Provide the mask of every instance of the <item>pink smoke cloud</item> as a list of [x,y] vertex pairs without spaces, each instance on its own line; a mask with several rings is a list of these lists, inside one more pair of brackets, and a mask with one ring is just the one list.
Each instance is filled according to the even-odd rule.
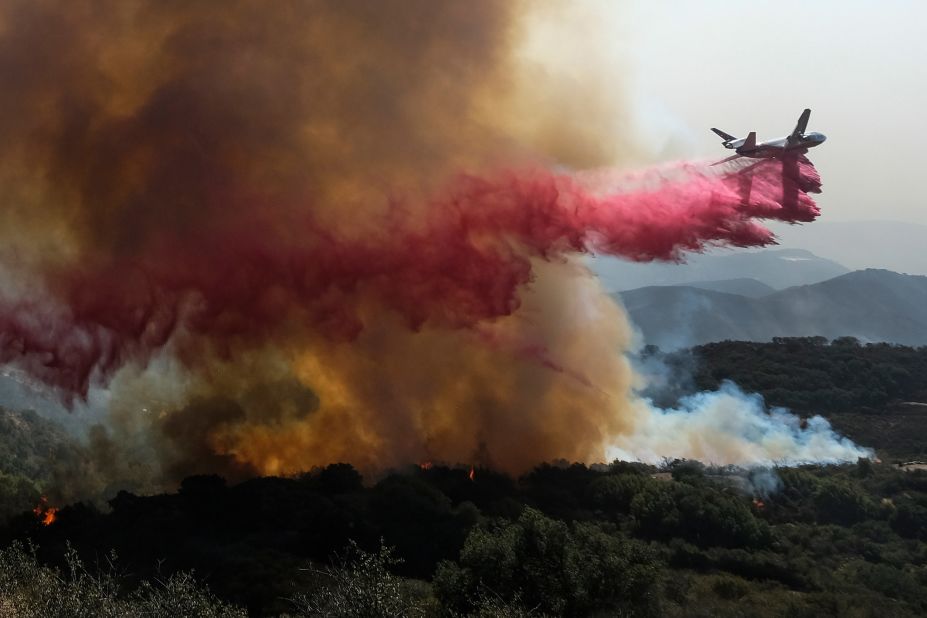
[[[513,313],[519,308],[519,289],[532,281],[531,259],[559,260],[576,253],[600,253],[638,261],[680,259],[683,253],[717,245],[745,247],[772,244],[775,236],[758,221],[810,222],[820,214],[810,194],[820,191],[820,179],[811,162],[802,156],[790,164],[773,158],[719,169],[688,162],[640,174],[627,181],[634,189],[599,193],[573,176],[541,170],[459,177],[440,195],[433,197],[423,219],[385,218],[375,234],[349,236],[323,227],[310,215],[289,223],[285,235],[260,204],[229,209],[227,217],[199,227],[183,237],[160,235],[126,258],[76,264],[44,274],[44,293],[0,300],[0,364],[12,364],[33,378],[60,390],[65,399],[85,396],[94,381],[104,382],[129,360],[144,362],[171,340],[189,343],[205,339],[221,347],[224,341],[262,341],[285,333],[293,321],[327,338],[350,341],[365,327],[359,307],[365,302],[399,314],[411,330],[431,327],[459,329]],[[196,346],[179,346],[193,354]]]

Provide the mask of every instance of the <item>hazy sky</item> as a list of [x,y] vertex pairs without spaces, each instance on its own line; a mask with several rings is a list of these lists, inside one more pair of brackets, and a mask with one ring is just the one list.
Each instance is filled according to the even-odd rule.
[[637,110],[639,130],[648,136],[659,158],[727,155],[709,127],[715,126],[740,137],[755,129],[759,139],[788,135],[803,107],[813,108],[809,129],[826,133],[829,141],[812,151],[812,158],[824,178],[824,193],[819,200],[826,220],[893,219],[927,224],[927,204],[921,188],[927,177],[927,3],[914,1],[778,0],[774,2],[718,0],[691,2],[663,0],[629,0],[613,17],[623,22],[619,35],[629,37],[624,48],[631,57],[632,96]]

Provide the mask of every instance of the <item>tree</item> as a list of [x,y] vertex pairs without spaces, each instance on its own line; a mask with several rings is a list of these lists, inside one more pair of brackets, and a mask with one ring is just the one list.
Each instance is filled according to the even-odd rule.
[[584,616],[598,610],[614,610],[628,603],[646,608],[658,578],[658,568],[654,559],[643,546],[605,531],[596,524],[577,524],[572,528],[563,522],[548,518],[538,511],[527,508],[516,522],[475,528],[468,537],[458,563],[442,562],[434,578],[435,593],[447,608],[464,612],[475,611],[480,599],[489,594],[507,603],[522,604],[543,613],[566,616]]
[[875,503],[858,489],[845,482],[829,479],[824,479],[818,485],[813,497],[819,521],[826,523],[835,523],[847,525],[862,521],[875,512]]
[[588,502],[594,506],[609,511],[627,513],[633,499],[643,488],[646,484],[648,479],[638,474],[620,474],[604,476],[595,480],[588,485],[586,494]]
[[654,538],[664,538],[679,537],[701,546],[717,545],[731,547],[762,547],[770,541],[770,532],[767,524],[755,518],[742,497],[730,495],[713,486],[696,486],[681,482],[665,483],[651,482],[631,502],[631,512],[641,533]]

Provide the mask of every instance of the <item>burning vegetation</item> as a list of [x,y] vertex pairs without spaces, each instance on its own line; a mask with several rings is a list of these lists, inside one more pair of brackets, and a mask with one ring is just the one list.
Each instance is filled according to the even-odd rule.
[[42,496],[38,504],[34,507],[32,512],[41,524],[45,526],[49,526],[56,521],[58,508],[49,505],[47,497]]

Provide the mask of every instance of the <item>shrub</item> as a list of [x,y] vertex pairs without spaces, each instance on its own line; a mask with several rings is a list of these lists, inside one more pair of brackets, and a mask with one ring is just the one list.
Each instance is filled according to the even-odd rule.
[[311,591],[296,596],[294,603],[299,615],[307,617],[315,616],[335,618],[386,618],[424,615],[424,603],[419,599],[413,598],[405,588],[402,579],[392,574],[389,570],[402,562],[393,555],[393,550],[382,545],[376,553],[367,552],[359,548],[352,540],[344,553],[335,556],[332,565],[314,571],[320,578],[318,587]]
[[109,557],[106,567],[96,574],[89,572],[70,548],[66,556],[67,574],[63,574],[56,569],[39,564],[33,551],[27,551],[21,543],[15,543],[9,547],[0,551],[0,608],[2,615],[20,618],[132,618],[176,618],[180,616],[195,618],[244,618],[246,614],[244,610],[223,603],[211,595],[207,589],[197,584],[191,573],[179,572],[162,581],[152,583],[145,581],[134,591],[126,595],[120,594],[125,582],[116,569],[114,556]]

